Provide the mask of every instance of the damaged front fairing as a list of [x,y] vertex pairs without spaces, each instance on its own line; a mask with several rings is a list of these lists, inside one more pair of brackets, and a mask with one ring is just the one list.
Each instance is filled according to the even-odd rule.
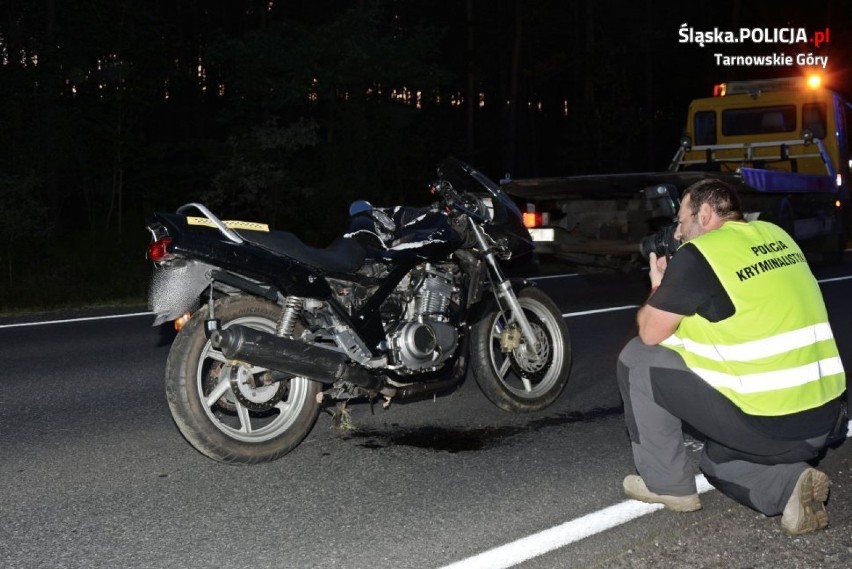
[[391,208],[371,208],[350,221],[349,231],[344,237],[357,239],[372,249],[370,257],[379,260],[395,261],[406,258],[430,259],[444,248],[448,254],[460,245],[461,237],[452,226],[449,216],[444,212],[436,209],[399,207]]

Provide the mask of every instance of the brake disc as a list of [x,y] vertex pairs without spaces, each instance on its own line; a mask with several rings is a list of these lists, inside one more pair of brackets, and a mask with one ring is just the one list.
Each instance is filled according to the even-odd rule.
[[526,347],[523,345],[513,350],[508,355],[513,371],[521,377],[528,380],[537,381],[543,378],[549,369],[552,362],[553,356],[550,337],[539,319],[531,313],[528,318],[538,340],[537,358],[533,361],[527,356]]

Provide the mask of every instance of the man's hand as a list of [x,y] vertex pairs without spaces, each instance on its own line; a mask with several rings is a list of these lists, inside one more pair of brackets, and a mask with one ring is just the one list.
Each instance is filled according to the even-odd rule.
[[[637,313],[637,322],[640,338],[646,345],[655,345],[667,338],[677,329],[683,316],[658,309],[645,303]],[[666,256],[658,257],[652,251],[650,258],[649,275],[653,292],[660,284],[667,267],[668,260]]]
[[666,256],[658,257],[655,252],[650,252],[650,258],[649,275],[652,288],[657,288],[660,284],[667,267],[668,260]]

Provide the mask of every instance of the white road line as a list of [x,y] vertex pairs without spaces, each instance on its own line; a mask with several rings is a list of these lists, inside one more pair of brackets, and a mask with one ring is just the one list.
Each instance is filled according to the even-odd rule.
[[561,314],[565,318],[594,314],[618,311],[631,309],[635,309],[639,307],[639,305],[627,305],[623,306],[592,310],[568,313]]
[[[441,569],[505,569],[604,531],[618,526],[663,508],[661,504],[649,504],[632,500],[627,500],[543,531],[520,539],[446,566]],[[697,475],[696,482],[700,494],[713,488],[702,475]]]
[[542,280],[560,278],[564,278],[580,276],[576,273],[572,273],[570,274],[549,275],[534,277],[527,277],[526,281],[527,280],[533,281],[538,280]]
[[[659,504],[649,504],[632,500],[627,500],[564,523],[440,568],[443,569],[506,569],[591,536],[603,532],[664,508]],[[713,488],[703,475],[699,474],[695,479],[698,494],[703,494]],[[847,438],[852,437],[852,421],[847,430]]]
[[139,313],[123,314],[90,317],[85,317],[69,319],[48,321],[26,322],[0,325],[0,329],[5,328],[9,328],[55,324],[71,323],[78,322],[131,317],[144,316],[152,316],[153,312],[143,312]]
[[846,276],[838,277],[819,280],[817,282],[821,284],[824,283],[843,281],[852,279],[852,275],[848,275]]
[[[599,309],[567,313],[562,314],[563,318],[567,318],[579,316],[625,310],[638,308],[640,305],[626,305],[622,306]],[[852,275],[824,279],[816,281],[820,284],[836,282],[848,280],[852,280]],[[551,279],[556,277],[547,277]],[[573,275],[564,275],[567,276],[575,276]]]

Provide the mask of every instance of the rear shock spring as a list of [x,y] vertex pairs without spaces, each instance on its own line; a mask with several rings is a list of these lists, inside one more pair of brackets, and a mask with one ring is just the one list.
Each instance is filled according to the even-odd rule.
[[285,301],[284,307],[276,329],[276,336],[283,337],[291,338],[297,321],[301,315],[305,300],[304,298],[293,296],[289,296]]

